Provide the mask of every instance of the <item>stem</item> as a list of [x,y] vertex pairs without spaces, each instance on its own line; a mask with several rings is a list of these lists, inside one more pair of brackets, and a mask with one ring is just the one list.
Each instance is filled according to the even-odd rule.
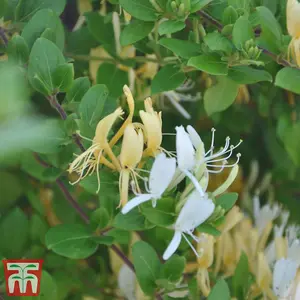
[[56,182],[58,186],[64,195],[66,199],[70,204],[76,211],[80,216],[83,221],[88,224],[89,222],[89,218],[88,216],[83,210],[78,203],[73,197],[61,179],[57,179]]
[[6,36],[5,31],[4,29],[0,27],[0,37],[2,40],[5,46],[5,48],[8,44],[8,40]]
[[110,58],[97,56],[81,55],[77,55],[70,53],[66,53],[65,55],[75,60],[88,61],[93,61],[91,60],[99,61],[110,62],[115,64],[120,63],[127,61],[134,61],[139,63],[143,63],[152,62],[162,64],[162,65],[175,63],[178,59],[175,57],[167,57],[165,58],[161,61],[157,60],[157,59],[140,56],[133,58]]
[[[56,95],[50,95],[52,96],[47,96],[47,99],[52,107],[58,112],[62,120],[66,120],[67,119],[67,115],[65,111],[62,106],[61,106],[57,100],[57,99]],[[80,149],[83,153],[85,150],[85,148],[81,142],[80,137],[78,136],[79,135],[75,133],[71,135],[75,143]]]
[[[58,186],[64,195],[66,199],[76,211],[84,222],[87,224],[89,223],[89,219],[88,215],[84,212],[78,203],[73,197],[70,193],[61,179],[57,179],[56,182]],[[134,267],[132,263],[126,256],[116,245],[112,245],[111,248],[124,262],[134,273],[135,271]],[[33,153],[34,156],[39,163],[43,166],[47,168],[52,166],[43,160],[41,158],[37,153]],[[102,234],[100,235],[104,235],[112,228],[110,228],[100,233]]]
[[[271,58],[279,64],[284,66],[286,67],[290,67],[298,69],[300,69],[299,67],[293,66],[286,60],[282,58],[278,57],[278,55],[264,48],[259,46],[260,51],[261,49],[263,53]],[[220,32],[224,27],[223,24],[211,16],[207,13],[202,10],[200,11],[198,11],[197,14],[202,17],[217,28]]]

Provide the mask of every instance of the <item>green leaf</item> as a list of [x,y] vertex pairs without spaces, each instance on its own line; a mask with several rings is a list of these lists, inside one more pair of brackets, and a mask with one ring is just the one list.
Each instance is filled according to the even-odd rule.
[[135,20],[125,27],[121,33],[120,40],[121,45],[124,46],[132,44],[148,36],[148,35],[152,30],[154,26],[154,22],[146,22],[138,20]]
[[40,294],[37,296],[27,296],[21,297],[21,300],[51,300],[58,299],[57,288],[56,282],[55,281],[49,273],[43,270],[42,272],[41,279]]
[[42,35],[47,28],[53,30],[55,34],[55,43],[59,49],[63,50],[65,41],[64,33],[64,29],[62,24],[56,13],[49,9],[43,9],[38,11],[37,11],[31,19],[25,26],[23,30],[21,35],[27,43],[29,48],[31,49],[36,40]]
[[192,13],[196,12],[200,10],[207,5],[213,1],[214,0],[198,0],[194,1],[192,0],[191,3],[191,13]]
[[261,35],[260,33],[259,41],[264,45],[270,50],[279,53],[282,45],[282,34],[280,25],[273,14],[267,7],[261,6],[260,7],[256,7],[256,10],[258,15],[259,21],[262,31]]
[[169,226],[175,223],[175,217],[176,217],[174,213],[172,213],[174,210],[174,202],[172,198],[162,198],[157,203],[157,207],[153,208],[151,203],[146,203],[141,206],[140,205],[141,210],[145,217],[147,219],[152,223],[159,226]]
[[100,42],[103,47],[111,54],[115,54],[115,44],[113,27],[111,22],[107,22],[105,21],[105,17],[100,15],[98,12],[89,12],[85,14],[88,28],[89,31],[98,42]]
[[0,253],[7,258],[11,258],[22,257],[27,245],[29,234],[29,223],[27,217],[24,213],[20,208],[17,207],[9,212],[9,214],[1,218],[0,227],[0,237],[1,241],[0,246]]
[[109,246],[113,244],[114,242],[114,238],[110,236],[97,236],[90,239],[99,245],[105,245]]
[[104,207],[100,207],[94,211],[92,212],[90,220],[91,220],[91,224],[96,228],[102,229],[106,227],[108,224],[110,220],[110,217],[107,211]]
[[220,279],[215,285],[211,291],[207,299],[208,300],[221,300],[219,299],[225,300],[229,300],[231,299],[230,295],[230,291],[228,286],[225,280],[224,279]]
[[284,139],[284,146],[290,157],[294,163],[295,165],[300,166],[300,154],[299,150],[300,148],[300,138],[299,140],[300,132],[300,122],[298,122],[295,124],[285,132]]
[[206,112],[209,116],[214,113],[223,111],[227,109],[234,101],[238,93],[239,85],[230,79],[224,76],[219,76],[217,84],[207,89],[204,95],[204,107]]
[[60,92],[65,92],[69,90],[72,85],[74,78],[74,67],[72,63],[67,63],[69,64],[64,64],[60,65],[55,69],[51,75],[53,82],[54,87]]
[[54,43],[48,40],[43,38],[38,38],[33,46],[30,54],[28,72],[28,77],[31,84],[35,89],[43,94],[48,95],[52,94],[55,88],[51,75],[54,70],[60,65],[65,63],[64,56]]
[[209,48],[213,51],[221,51],[225,53],[230,54],[232,51],[233,47],[231,42],[225,37],[221,34],[217,32],[212,32],[214,33],[209,33],[204,37],[204,41]]
[[195,67],[197,69],[213,75],[226,75],[228,72],[228,67],[226,62],[222,61],[220,56],[213,54],[207,54],[209,55],[203,54],[205,55],[202,55],[190,58],[187,64],[189,66]]
[[133,261],[136,273],[137,279],[141,288],[145,294],[153,295],[156,285],[155,281],[159,278],[159,274],[161,265],[157,255],[154,249],[150,245],[143,241],[139,241],[134,244],[132,248]]
[[93,237],[92,233],[85,226],[77,224],[62,224],[52,228],[47,232],[45,241],[48,249],[62,256],[73,259],[84,259],[90,256],[97,250],[98,246],[91,238]]
[[[104,64],[101,64],[97,72],[97,76],[96,81],[98,84],[105,84],[107,87],[111,96],[116,98],[122,95],[123,93],[123,86],[128,83],[128,77],[127,72],[121,70],[114,65],[112,64],[106,63],[102,63]],[[106,75],[109,74],[109,76]]]
[[300,87],[299,83],[300,77],[300,70],[295,68],[286,67],[282,69],[277,73],[275,81],[275,85],[295,93],[300,94]]
[[267,81],[272,82],[273,80],[272,75],[266,71],[264,70],[260,70],[252,68],[248,66],[236,66],[229,69],[228,76],[231,79],[240,84],[252,84],[263,81]]
[[[57,119],[47,119],[39,126],[43,127],[39,134],[40,135],[36,134],[36,137],[37,141],[30,144],[29,146],[27,147],[33,151],[40,153],[56,153],[60,150],[62,145],[66,142],[66,135],[62,126],[62,121]],[[46,132],[47,134],[44,133]]]
[[248,259],[244,251],[241,255],[234,274],[232,278],[233,294],[235,296],[239,299],[245,299],[247,295],[247,288],[249,287],[247,283],[249,275],[249,270]]
[[250,40],[255,38],[253,29],[251,25],[251,24],[246,16],[241,16],[235,23],[233,29],[232,36],[232,40],[237,49],[242,49],[246,41]]
[[216,198],[216,206],[221,206],[226,212],[230,210],[234,205],[236,202],[238,198],[238,194],[236,193],[226,193]]
[[176,55],[187,59],[193,56],[195,56],[201,53],[201,48],[200,44],[194,43],[189,41],[176,39],[167,38],[163,38],[159,40],[159,44],[173,52]]
[[84,95],[89,89],[91,85],[90,81],[88,77],[79,77],[74,80],[71,87],[68,91],[65,98],[65,101],[69,103],[72,102],[80,102],[82,99]]
[[183,71],[181,71],[180,67],[175,66],[171,65],[167,65],[160,69],[160,70],[155,76],[152,81],[151,88],[152,94],[155,94],[160,93],[164,91],[168,91],[176,89],[178,87],[183,84],[186,78],[186,77]]
[[166,279],[170,282],[172,282],[177,283],[181,278],[185,268],[186,259],[175,254],[169,259],[169,260],[165,262],[161,269],[160,274],[160,278],[165,279]]
[[24,38],[19,35],[16,35],[9,41],[7,49],[8,57],[9,61],[11,61],[22,66],[23,66],[28,63],[29,55],[29,49],[27,44]]
[[82,101],[80,103],[79,108],[79,112],[81,117],[84,122],[88,124],[91,128],[95,128],[100,120],[102,116],[103,109],[109,93],[107,88],[105,85],[101,84],[96,84],[89,89],[83,97]]
[[169,34],[170,34],[183,30],[186,26],[185,22],[184,22],[180,20],[168,20],[161,23],[160,24],[158,28],[158,32],[160,35]]
[[0,18],[2,18],[5,14],[8,8],[8,0],[0,0]]
[[43,244],[44,244],[44,241],[46,233],[48,229],[48,226],[45,220],[40,217],[39,215],[35,214],[31,216],[30,223],[30,237],[32,241],[39,242]]
[[215,227],[210,224],[202,224],[197,227],[197,230],[202,233],[206,233],[211,235],[214,236],[220,236],[221,234],[221,232],[215,228]]
[[148,228],[154,227],[154,225],[148,223],[145,217],[140,213],[139,213],[138,209],[135,209],[124,215],[125,214],[120,213],[118,213],[114,220],[113,226],[116,228],[124,230],[129,230],[131,231],[136,230],[134,231],[144,230]]
[[1,181],[0,192],[1,197],[0,206],[0,211],[3,211],[14,204],[21,195],[23,191],[23,189],[22,185],[20,181],[17,177],[10,173],[9,172],[1,171],[0,174],[0,183]]
[[124,10],[134,17],[140,20],[147,21],[156,21],[158,17],[158,15],[155,9],[152,5],[149,0],[119,0],[120,5],[122,6]]
[[15,14],[16,18],[16,21],[22,22],[26,22],[27,21],[33,16],[36,11],[44,9],[50,9],[59,15],[62,13],[66,4],[66,0],[20,0],[17,6]]
[[236,10],[233,6],[229,6],[227,7],[226,7],[223,13],[222,18],[222,23],[225,25],[234,24],[238,18],[238,14]]

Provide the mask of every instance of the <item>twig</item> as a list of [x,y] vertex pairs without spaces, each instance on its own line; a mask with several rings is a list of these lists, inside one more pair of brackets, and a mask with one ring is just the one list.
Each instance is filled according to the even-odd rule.
[[88,224],[89,222],[89,218],[88,216],[83,210],[78,203],[73,197],[66,187],[62,180],[60,179],[56,179],[56,182],[58,186],[64,195],[66,199],[70,204],[76,211],[80,216],[83,221]]
[[[298,69],[300,69],[299,67],[293,66],[286,60],[280,57],[274,53],[264,48],[259,46],[260,51],[261,49],[263,53],[271,58],[279,64],[284,66],[286,67],[290,67]],[[198,15],[202,17],[217,28],[220,32],[224,27],[224,25],[220,22],[204,11],[202,10],[201,10],[197,12]]]
[[[52,107],[58,112],[62,120],[66,120],[67,119],[67,115],[65,111],[58,101],[56,95],[50,95],[52,96],[47,96],[47,99]],[[83,153],[85,150],[85,148],[81,142],[80,138],[78,134],[75,133],[71,135],[75,143]]]
[[7,47],[9,41],[8,40],[6,36],[5,31],[1,26],[0,29],[0,37],[2,40],[6,48],[6,45]]
[[[64,195],[66,199],[70,204],[76,211],[85,223],[89,223],[89,218],[88,216],[83,210],[78,203],[73,197],[67,188],[62,180],[58,178],[57,180],[56,178],[56,183],[61,191]],[[44,161],[37,153],[33,153],[34,156],[38,163],[44,167],[47,168],[51,167],[51,165]]]
[[[56,179],[56,182],[58,186],[64,195],[66,199],[76,211],[83,221],[88,224],[89,223],[89,219],[88,215],[84,212],[78,203],[73,197],[70,193],[65,185],[61,179]],[[112,245],[111,248],[124,262],[134,273],[135,271],[134,267],[132,263],[126,256],[116,245]],[[35,159],[43,166],[47,168],[52,166],[51,165],[44,161],[37,153],[33,153]],[[105,235],[105,233],[106,233],[112,228],[108,228],[110,229],[105,231],[101,232],[101,235]]]

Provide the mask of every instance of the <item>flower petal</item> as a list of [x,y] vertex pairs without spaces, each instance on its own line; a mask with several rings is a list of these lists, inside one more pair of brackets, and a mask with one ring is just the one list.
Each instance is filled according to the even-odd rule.
[[201,145],[202,147],[203,143],[198,133],[197,132],[192,126],[188,125],[187,128],[186,128],[190,139],[192,143],[195,148],[196,149],[198,149]]
[[121,210],[122,214],[126,214],[127,213],[134,208],[139,205],[147,201],[148,201],[154,197],[154,195],[152,194],[142,194],[138,196],[129,201]]
[[178,167],[182,170],[190,170],[194,167],[195,163],[195,150],[189,136],[184,129],[183,126],[178,126],[180,127],[176,127],[176,145],[177,159]]
[[206,194],[202,198],[199,194],[197,190],[194,190],[189,196],[185,204],[181,210],[178,217],[175,225],[176,229],[183,231],[183,232],[192,230],[201,224],[209,218],[215,209],[215,205],[212,200],[208,198]]
[[169,185],[175,173],[176,167],[176,162],[175,158],[167,158],[165,153],[161,153],[156,157],[151,170],[149,180],[149,187],[152,194],[162,195]]
[[282,258],[275,263],[273,275],[273,289],[275,294],[279,297],[288,297],[290,291],[291,285],[296,276],[298,265],[297,263],[290,259],[286,259]]
[[170,243],[165,251],[163,255],[163,259],[166,260],[170,258],[175,252],[179,246],[181,241],[182,236],[180,231],[175,231],[175,233]]

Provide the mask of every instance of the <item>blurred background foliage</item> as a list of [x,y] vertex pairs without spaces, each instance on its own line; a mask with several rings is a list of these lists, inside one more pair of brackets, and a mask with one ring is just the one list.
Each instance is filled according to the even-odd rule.
[[[221,146],[226,136],[230,136],[233,141],[244,140],[239,150],[242,154],[240,175],[230,190],[240,194],[240,201],[251,201],[249,197],[260,187],[266,196],[279,202],[288,208],[294,221],[299,222],[300,180],[299,172],[300,160],[299,82],[300,72],[297,67],[289,68],[289,63],[285,60],[289,38],[286,28],[285,0],[222,0],[202,1],[204,14],[192,13],[186,21],[171,19],[179,22],[161,26],[149,36],[158,18],[146,10],[139,18],[138,5],[132,9],[131,1],[99,0],[0,0],[1,25],[0,30],[1,50],[0,77],[0,255],[4,258],[43,258],[47,281],[42,299],[82,299],[84,294],[99,299],[116,299],[122,297],[111,294],[117,278],[106,274],[117,273],[121,264],[111,250],[107,249],[102,241],[94,254],[86,259],[72,260],[51,251],[45,246],[45,235],[49,228],[62,223],[69,224],[80,223],[80,216],[72,207],[72,193],[91,220],[90,227],[101,229],[111,227],[118,202],[118,180],[114,174],[101,172],[102,181],[101,194],[95,195],[95,178],[82,181],[79,186],[71,186],[66,171],[74,153],[78,153],[78,129],[83,136],[92,137],[95,130],[77,117],[103,90],[104,84],[110,93],[97,116],[97,120],[109,113],[120,104],[124,106],[123,85],[128,83],[134,92],[137,110],[142,107],[144,98],[151,95],[157,109],[163,111],[163,132],[174,133],[174,126],[192,124],[200,134],[206,145],[210,144],[211,128],[216,127],[216,144]],[[108,234],[126,253],[133,236],[115,221],[114,228]],[[169,233],[156,228],[140,233],[161,252],[165,247],[165,240]],[[247,42],[254,39],[253,49],[266,50],[254,59],[239,41]],[[211,69],[215,59],[230,62],[228,76],[222,76],[223,67]],[[216,53],[218,57],[206,62],[188,59],[201,54]],[[211,178],[210,186],[211,190],[226,178],[226,172]],[[130,26],[124,18],[119,4],[136,18]],[[173,136],[165,136],[163,146],[170,150],[175,141]],[[192,45],[170,42],[169,38],[190,41]],[[0,293],[4,294],[4,280],[0,277]],[[119,18],[121,34],[117,29],[116,12]],[[251,30],[247,37],[243,21]],[[256,174],[249,187],[249,174]],[[286,74],[277,75],[284,67],[288,69]],[[169,5],[168,1],[156,0],[162,5]],[[138,230],[146,229],[145,219]],[[247,69],[234,70],[237,64]],[[268,8],[268,12],[256,8]],[[93,84],[98,84],[97,88],[91,89]],[[233,31],[242,28],[242,33]],[[242,58],[244,50],[248,56]]]

